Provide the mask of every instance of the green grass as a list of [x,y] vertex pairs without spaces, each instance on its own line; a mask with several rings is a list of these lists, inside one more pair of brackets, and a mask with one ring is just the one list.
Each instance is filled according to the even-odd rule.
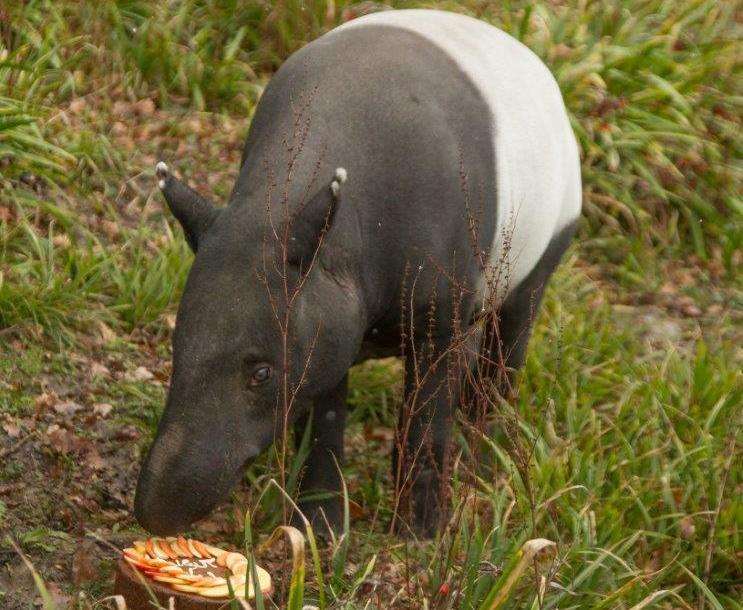
[[[567,3],[469,0],[465,2],[394,2],[395,6],[436,6],[474,14],[517,36],[545,60],[560,82],[583,153],[584,217],[577,246],[551,288],[537,327],[514,406],[501,416],[518,425],[520,441],[531,450],[528,469],[518,468],[499,429],[474,444],[461,428],[456,441],[463,458],[454,474],[453,512],[463,517],[434,544],[409,544],[385,533],[391,511],[388,434],[400,401],[400,366],[390,361],[366,362],[351,373],[348,496],[356,515],[344,537],[325,550],[308,546],[303,579],[295,583],[292,601],[355,609],[395,600],[399,607],[466,608],[652,608],[740,608],[741,589],[740,416],[741,395],[740,306],[741,217],[740,36],[736,3],[707,0],[593,0]],[[36,396],[51,387],[81,385],[79,401],[113,403],[116,425],[136,424],[146,438],[154,430],[164,388],[121,375],[87,381],[91,360],[129,372],[144,362],[169,360],[169,326],[191,258],[182,236],[163,210],[150,173],[157,158],[178,158],[178,170],[224,199],[230,191],[251,112],[270,74],[291,52],[341,21],[349,2],[197,0],[79,2],[30,0],[9,5],[10,28],[0,27],[0,416],[3,421],[33,421]],[[41,489],[36,507],[25,515],[5,496],[0,504],[0,526],[11,530],[43,577],[75,590],[52,566],[74,551],[73,527],[60,521],[53,489]],[[273,528],[281,492],[267,481],[276,474],[267,461],[249,469],[249,486],[233,500],[237,514],[254,509],[251,530],[238,523],[219,539],[257,550]],[[0,469],[0,484],[46,480],[50,453],[31,469],[15,454]],[[522,572],[521,546],[534,537],[555,542]],[[79,467],[69,455],[56,466],[70,482]],[[109,586],[104,577],[83,587],[100,595]],[[475,469],[469,456],[475,445],[482,453]]]

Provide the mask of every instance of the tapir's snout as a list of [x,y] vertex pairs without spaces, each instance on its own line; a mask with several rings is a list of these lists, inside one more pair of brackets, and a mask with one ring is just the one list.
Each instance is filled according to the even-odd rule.
[[135,498],[134,514],[140,525],[151,533],[159,535],[169,535],[178,533],[188,528],[191,524],[207,515],[210,511],[223,497],[216,495],[216,489],[207,493],[194,494],[192,489],[195,480],[181,476],[164,478],[150,473],[144,468],[140,475]]
[[161,428],[143,464],[138,481],[135,498],[134,513],[140,525],[153,534],[168,535],[183,531],[196,521],[208,515],[213,508],[226,498],[241,474],[243,466],[258,455],[260,448],[249,443],[234,443],[202,430],[199,436],[206,437],[199,441],[184,427],[172,423]]

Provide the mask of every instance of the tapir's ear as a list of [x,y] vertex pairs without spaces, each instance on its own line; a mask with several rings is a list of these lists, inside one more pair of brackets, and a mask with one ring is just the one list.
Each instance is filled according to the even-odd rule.
[[161,161],[156,166],[156,174],[159,186],[165,198],[169,208],[184,230],[186,239],[192,250],[196,253],[200,238],[213,222],[218,212],[217,208],[204,197],[173,176],[165,163]]
[[291,220],[290,234],[287,255],[290,263],[307,269],[321,241],[332,226],[341,195],[341,185],[347,181],[347,171],[341,167],[335,170],[334,177],[329,186],[321,189],[300,209],[295,213]]

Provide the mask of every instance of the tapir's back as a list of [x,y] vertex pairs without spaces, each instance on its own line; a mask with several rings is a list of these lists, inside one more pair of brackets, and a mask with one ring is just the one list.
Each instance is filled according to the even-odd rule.
[[521,43],[495,27],[464,15],[432,10],[403,10],[377,13],[352,21],[335,31],[341,32],[350,28],[396,27],[421,35],[455,62],[479,91],[489,109],[495,167],[497,223],[490,260],[501,261],[504,243],[508,244],[508,287],[512,288],[529,273],[546,249],[551,239],[563,228],[575,222],[580,212],[581,198],[580,169],[577,147],[558,86],[549,71],[537,56]]
[[245,161],[232,199],[248,202],[247,225],[265,213],[266,166],[278,184],[284,179],[287,136],[291,139],[306,118],[310,118],[300,161],[292,165],[289,201],[301,201],[308,184],[314,184],[318,159],[329,168],[346,167],[349,176],[329,240],[340,244],[342,251],[361,247],[363,266],[360,275],[366,293],[377,295],[379,311],[397,305],[406,263],[412,259],[433,260],[448,267],[464,284],[482,283],[480,264],[472,255],[470,220],[475,215],[478,225],[478,249],[487,250],[500,273],[499,296],[517,286],[539,262],[555,236],[577,219],[580,209],[580,172],[577,148],[561,95],[551,73],[529,49],[505,33],[481,21],[458,14],[427,10],[384,11],[355,19],[303,47],[283,64],[264,92],[253,119],[244,154]]

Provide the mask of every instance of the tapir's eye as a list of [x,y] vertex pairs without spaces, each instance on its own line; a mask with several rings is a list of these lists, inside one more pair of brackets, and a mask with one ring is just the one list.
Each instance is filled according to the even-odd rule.
[[265,382],[270,378],[272,371],[270,366],[260,366],[253,371],[250,382],[253,386],[261,384]]

